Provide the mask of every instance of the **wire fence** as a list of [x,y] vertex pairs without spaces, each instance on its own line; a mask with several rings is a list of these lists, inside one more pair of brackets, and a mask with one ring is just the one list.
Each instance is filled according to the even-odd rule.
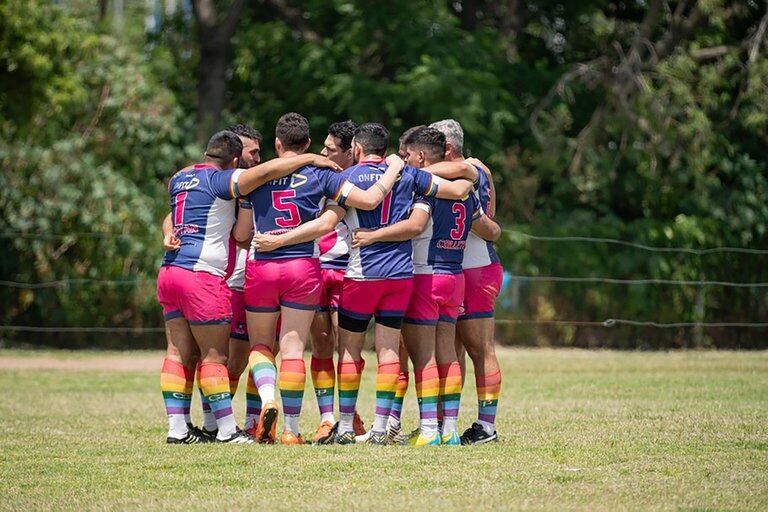
[[[555,236],[535,235],[512,229],[503,229],[506,234],[539,242],[611,244],[654,253],[676,253],[700,256],[731,253],[737,254],[768,255],[768,249],[726,246],[702,248],[664,247],[611,238],[580,236]],[[768,323],[758,322],[676,322],[666,323],[646,320],[610,318],[601,321],[577,320],[496,318],[496,324],[511,324],[596,327],[609,328],[620,326],[643,327],[662,329],[701,328],[768,328]],[[713,286],[740,288],[768,288],[768,282],[744,282],[649,278],[632,279],[601,276],[529,276],[512,274],[509,279],[522,282],[587,283],[621,285],[657,285],[702,287]],[[28,282],[0,280],[0,287],[34,290],[86,285],[112,287],[129,286],[154,283],[156,279],[139,277],[121,279],[69,278],[40,282]],[[165,332],[163,327],[116,327],[70,326],[47,327],[23,325],[0,325],[0,332],[61,333],[115,333],[136,334]],[[85,239],[141,239],[160,238],[155,234],[143,234],[92,232],[52,233],[7,232],[0,232],[0,239],[51,239],[62,240]]]

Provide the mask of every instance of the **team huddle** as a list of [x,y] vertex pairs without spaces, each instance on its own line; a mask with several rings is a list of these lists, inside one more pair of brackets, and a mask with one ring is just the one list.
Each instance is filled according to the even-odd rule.
[[[463,131],[456,121],[446,120],[409,129],[401,136],[398,153],[386,157],[390,134],[381,124],[346,121],[330,125],[321,155],[306,153],[311,143],[308,120],[293,112],[280,117],[274,134],[277,158],[261,164],[261,134],[249,126],[237,125],[211,136],[203,162],[180,170],[168,183],[171,211],[162,224],[166,251],[158,277],[157,294],[164,314],[168,347],[161,374],[161,386],[169,424],[167,443],[190,444],[205,442],[304,444],[299,428],[306,378],[304,349],[311,339],[310,372],[321,418],[311,441],[317,444],[358,444],[469,445],[497,441],[495,421],[501,378],[493,344],[494,304],[502,282],[502,269],[492,244],[501,233],[494,219],[495,193],[490,172],[481,161],[463,157]],[[367,430],[358,412],[357,399],[365,363],[361,354],[371,318],[377,360],[374,422]],[[465,352],[474,364],[478,403],[477,420],[460,435],[457,419],[465,371]],[[401,427],[402,402],[409,384],[409,359],[412,365],[420,418],[419,429],[407,435]],[[238,428],[231,404],[242,374],[247,371],[245,423]],[[196,374],[203,408],[203,426],[193,426],[189,416]],[[277,426],[280,407],[283,413],[283,431],[278,439]],[[334,411],[338,387],[338,421]],[[279,386],[281,405],[275,400]]]

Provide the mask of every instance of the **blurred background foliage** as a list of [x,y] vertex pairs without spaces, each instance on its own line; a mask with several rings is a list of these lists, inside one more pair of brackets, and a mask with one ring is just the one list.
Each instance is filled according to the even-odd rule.
[[[493,169],[498,196],[497,217],[505,228],[539,235],[611,237],[661,247],[707,248],[721,245],[768,249],[767,144],[768,62],[764,56],[768,11],[765,1],[686,0],[560,1],[311,0],[307,1],[119,0],[8,0],[0,3],[0,231],[4,233],[0,280],[28,282],[79,279],[138,280],[114,285],[79,283],[39,289],[0,288],[2,325],[161,327],[153,282],[161,256],[160,220],[168,208],[164,183],[176,169],[200,157],[207,134],[234,121],[252,124],[265,134],[264,155],[271,158],[275,120],[286,111],[299,111],[311,120],[314,150],[319,151],[328,123],[344,119],[383,122],[396,136],[410,126],[453,116],[464,126],[467,153],[482,159]],[[634,319],[662,322],[768,321],[767,288],[745,288],[512,281],[505,289],[497,317],[524,321]],[[726,253],[704,255],[649,252],[612,244],[538,241],[507,232],[498,244],[506,270],[514,276],[565,276],[768,282],[766,255]],[[721,347],[768,348],[764,329],[670,329],[501,323],[497,332],[501,343],[626,348]],[[6,343],[132,347],[163,346],[162,334],[32,334],[0,332]],[[83,236],[75,233],[109,233],[119,236]]]

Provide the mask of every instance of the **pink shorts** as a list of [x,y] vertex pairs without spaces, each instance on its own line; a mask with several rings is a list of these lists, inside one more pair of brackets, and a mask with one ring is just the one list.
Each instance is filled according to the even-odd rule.
[[157,297],[163,309],[165,321],[177,318],[185,318],[190,325],[202,325],[225,324],[230,323],[232,316],[232,311],[230,303],[230,291],[223,277],[200,271],[194,271],[175,266],[162,266],[159,272],[157,282]]
[[232,317],[230,333],[230,338],[247,341],[249,340],[248,336],[245,306],[244,292],[240,290],[231,290],[230,302],[232,311]]
[[458,321],[480,318],[492,318],[494,314],[494,305],[502,284],[503,276],[503,266],[497,262],[483,267],[463,270],[466,285],[464,299]]
[[414,278],[414,287],[404,320],[406,323],[422,325],[436,325],[439,321],[443,322],[456,323],[459,311],[465,292],[465,282],[463,274],[416,274]]
[[321,289],[321,276],[318,258],[295,258],[293,259],[258,260],[248,260],[246,266],[246,276],[244,290],[246,310],[252,312],[278,312],[282,306],[302,310],[316,310],[319,304]]
[[322,283],[320,306],[319,311],[338,311],[340,303],[344,279],[345,271],[338,269],[321,269]]
[[406,310],[413,286],[413,278],[399,279],[388,279],[367,281],[350,279],[344,278],[339,314],[359,321],[368,322],[374,315],[378,318],[387,318],[397,323],[401,322]]

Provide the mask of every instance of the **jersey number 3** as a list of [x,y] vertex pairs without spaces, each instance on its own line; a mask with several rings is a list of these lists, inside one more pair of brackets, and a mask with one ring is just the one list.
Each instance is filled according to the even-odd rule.
[[288,214],[275,219],[276,225],[282,228],[291,228],[297,226],[301,223],[301,220],[298,208],[293,202],[289,201],[294,198],[296,194],[296,190],[285,190],[283,191],[273,191],[272,196],[273,208],[278,211],[287,213]]
[[453,240],[460,240],[462,239],[466,229],[466,208],[464,204],[460,203],[454,203],[452,207],[452,212],[456,215],[455,222],[455,227],[450,231],[450,235]]

